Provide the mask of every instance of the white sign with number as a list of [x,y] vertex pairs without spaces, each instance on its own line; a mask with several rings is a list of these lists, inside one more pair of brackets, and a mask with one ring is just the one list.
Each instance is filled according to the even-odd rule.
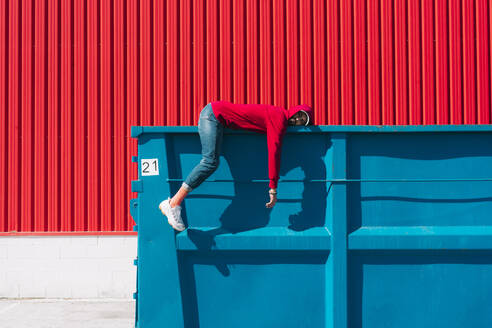
[[158,158],[153,158],[155,159],[142,159],[141,162],[141,174],[142,176],[146,176],[159,175],[158,162]]

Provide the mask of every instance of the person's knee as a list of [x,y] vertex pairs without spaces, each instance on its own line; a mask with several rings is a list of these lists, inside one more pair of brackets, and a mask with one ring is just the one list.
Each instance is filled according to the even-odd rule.
[[218,158],[203,158],[202,161],[201,160],[203,166],[209,171],[215,171],[218,167],[220,162]]

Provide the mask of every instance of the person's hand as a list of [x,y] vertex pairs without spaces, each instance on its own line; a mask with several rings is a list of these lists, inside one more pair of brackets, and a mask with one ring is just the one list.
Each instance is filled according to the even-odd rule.
[[269,208],[273,208],[277,201],[277,194],[276,189],[270,189],[269,194],[270,198],[270,202],[266,203],[266,207]]

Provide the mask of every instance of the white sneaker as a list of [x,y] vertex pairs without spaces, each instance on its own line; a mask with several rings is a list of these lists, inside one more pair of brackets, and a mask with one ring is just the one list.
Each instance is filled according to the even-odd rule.
[[181,207],[176,205],[173,209],[170,205],[170,197],[159,204],[159,208],[163,214],[164,215],[168,218],[168,222],[174,229],[178,231],[182,231],[186,229],[186,228],[181,217]]

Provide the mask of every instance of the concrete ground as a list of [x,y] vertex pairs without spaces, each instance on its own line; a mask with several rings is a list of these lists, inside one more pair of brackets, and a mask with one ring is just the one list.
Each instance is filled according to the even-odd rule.
[[130,328],[134,327],[135,302],[130,300],[122,300],[116,299],[112,300],[98,299],[79,300],[71,299],[0,299],[0,327],[5,328],[94,328]]

